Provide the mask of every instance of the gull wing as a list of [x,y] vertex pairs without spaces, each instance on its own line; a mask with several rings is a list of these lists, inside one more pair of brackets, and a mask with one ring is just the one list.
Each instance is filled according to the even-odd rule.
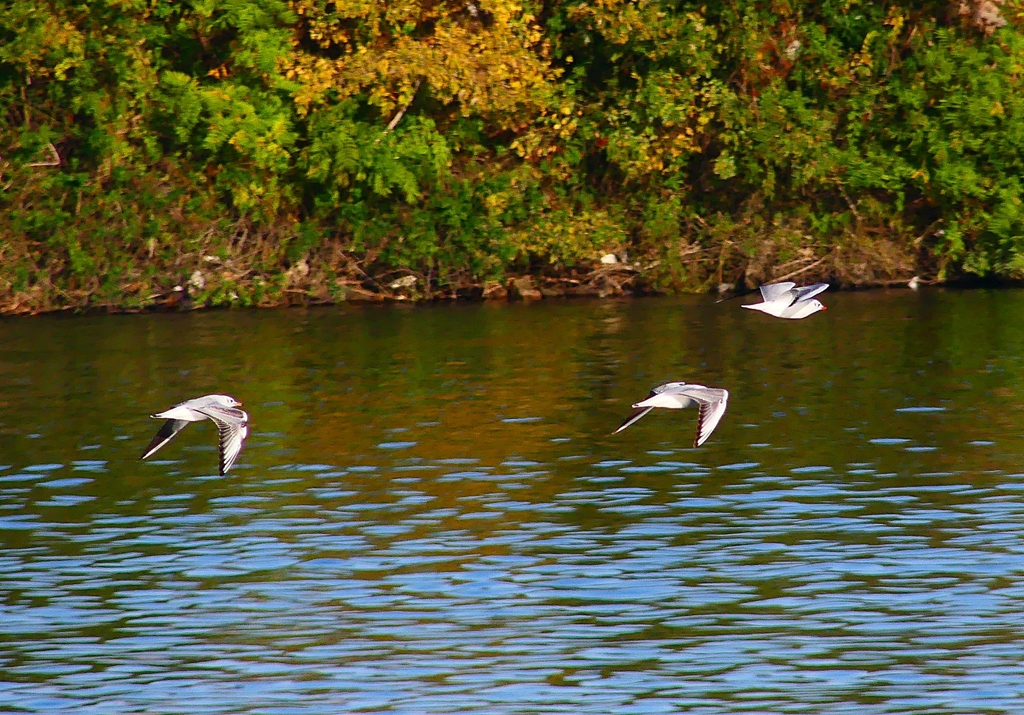
[[684,382],[669,382],[657,386],[652,389],[647,399],[656,395],[664,393],[671,394],[686,394],[686,388],[695,386]]
[[643,407],[634,409],[631,413],[612,434],[615,434],[625,429],[639,420],[653,409],[653,407]]
[[172,419],[168,419],[164,423],[153,439],[140,459],[145,460],[173,439],[189,422],[188,420]]
[[[628,417],[620,425],[612,434],[615,434],[625,429],[635,423],[653,409],[653,407],[635,407]],[[667,387],[667,385],[660,385],[651,390],[646,399],[654,396]]]
[[211,419],[217,425],[219,433],[220,475],[225,475],[230,469],[240,452],[244,440],[248,434],[248,414],[240,409],[212,405],[197,410]]
[[792,282],[781,282],[778,283],[763,285],[759,288],[764,302],[773,302],[787,296],[792,290],[796,284]]
[[827,283],[819,283],[801,287],[795,290],[795,296],[791,304],[794,305],[798,302],[808,300],[814,296],[828,289],[830,285]]
[[701,446],[712,434],[726,412],[728,399],[728,390],[695,386],[698,388],[687,393],[689,397],[698,403],[698,424],[693,447]]
[[646,399],[633,404],[634,408],[658,407],[674,409],[679,409],[688,407],[695,403],[690,394],[693,389],[707,389],[700,385],[695,385],[682,382],[672,382],[654,387]]

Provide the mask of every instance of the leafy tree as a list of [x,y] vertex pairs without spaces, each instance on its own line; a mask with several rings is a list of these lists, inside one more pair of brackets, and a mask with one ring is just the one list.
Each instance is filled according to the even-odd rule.
[[1018,7],[991,1],[878,3],[855,0],[699,3],[674,0],[432,1],[228,0],[72,3],[11,0],[0,15],[0,211],[0,306],[10,311],[105,305],[132,308],[188,295],[198,302],[255,304],[354,297],[447,295],[516,273],[585,277],[603,253],[629,254],[644,280],[658,287],[699,290],[720,281],[776,279],[789,274],[867,284],[922,274],[942,280],[964,275],[1024,277],[1022,34]]

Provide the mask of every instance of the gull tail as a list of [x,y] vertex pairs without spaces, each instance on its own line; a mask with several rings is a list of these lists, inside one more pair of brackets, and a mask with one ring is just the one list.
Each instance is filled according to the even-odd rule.
[[175,437],[189,422],[185,420],[169,419],[164,424],[157,433],[151,442],[146,451],[140,458],[142,461],[146,459],[156,452]]

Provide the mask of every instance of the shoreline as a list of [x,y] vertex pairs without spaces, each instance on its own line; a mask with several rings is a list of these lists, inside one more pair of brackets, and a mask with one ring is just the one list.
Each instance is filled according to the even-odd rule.
[[[731,298],[756,291],[757,286],[721,284],[710,290],[669,290],[653,287],[636,268],[621,263],[618,270],[595,271],[587,275],[589,280],[579,278],[521,275],[510,277],[504,282],[492,281],[445,290],[436,290],[428,294],[417,292],[407,285],[381,287],[376,291],[357,286],[346,286],[346,297],[325,297],[322,290],[290,290],[283,292],[277,300],[264,300],[257,303],[244,303],[238,300],[212,301],[194,297],[187,286],[177,286],[156,296],[147,305],[105,304],[78,304],[38,310],[0,308],[0,318],[70,314],[78,316],[160,313],[183,313],[196,311],[246,308],[263,310],[299,307],[323,307],[343,305],[412,305],[471,303],[532,303],[553,300],[641,298],[686,295],[715,295]],[[828,282],[832,291],[859,291],[910,287],[909,282],[916,277],[918,286],[963,289],[1019,287],[1020,281],[1005,280],[961,279],[948,280],[922,279],[917,276],[852,284],[822,276],[797,282]],[[627,280],[615,280],[609,276],[620,277],[627,275]],[[781,282],[780,278],[766,282]]]

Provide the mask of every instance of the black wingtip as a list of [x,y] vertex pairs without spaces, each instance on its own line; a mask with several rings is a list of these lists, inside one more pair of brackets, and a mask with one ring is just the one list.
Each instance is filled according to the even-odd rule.
[[693,448],[698,448],[701,444],[701,435],[706,417],[709,410],[709,404],[702,402],[698,404],[698,416],[696,433],[694,439]]
[[174,422],[174,420],[167,420],[160,428],[147,447],[140,459],[144,460],[156,452],[174,436],[176,432]]
[[759,290],[759,287],[749,289],[735,292],[731,295],[727,297],[718,299],[713,303],[716,305],[737,298],[746,296],[751,294]]
[[[616,434],[624,430],[636,422],[651,411],[652,407],[635,407],[631,413],[619,426],[612,434]],[[652,396],[656,393],[652,392]]]

